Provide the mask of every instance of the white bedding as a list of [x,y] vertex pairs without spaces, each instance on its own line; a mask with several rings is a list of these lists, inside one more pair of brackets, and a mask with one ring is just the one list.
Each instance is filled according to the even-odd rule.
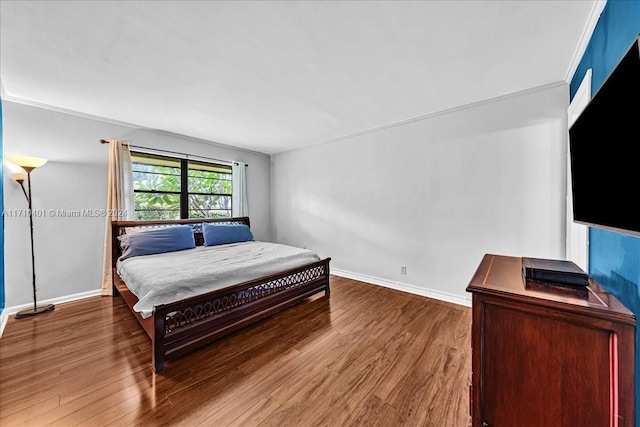
[[129,258],[118,262],[116,266],[118,273],[131,291],[139,300],[134,309],[140,313],[143,318],[149,317],[155,305],[164,304],[229,286],[320,260],[318,255],[308,250],[280,244],[256,241],[206,247],[201,247],[173,252]]

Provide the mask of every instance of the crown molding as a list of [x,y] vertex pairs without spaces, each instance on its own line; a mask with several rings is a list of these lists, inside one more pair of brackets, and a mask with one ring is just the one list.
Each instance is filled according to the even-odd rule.
[[3,100],[61,113],[111,124],[130,128],[138,130],[142,130],[171,137],[175,137],[224,149],[226,149],[264,156],[269,156],[269,154],[265,153],[208,140],[186,135],[147,127],[131,123],[94,115],[78,111],[30,100],[7,95],[2,95]]
[[565,82],[570,83],[586,50],[601,15],[606,5],[607,1],[605,0],[599,0],[594,2],[591,11],[589,18],[581,36],[578,46],[575,51],[572,60],[565,76]]
[[374,133],[388,129],[441,116],[465,110],[524,95],[567,85],[567,83],[563,80],[528,89],[474,102],[427,114],[408,119],[379,126],[323,141],[310,145],[283,151],[271,154],[273,156],[291,153],[305,150],[364,135]]

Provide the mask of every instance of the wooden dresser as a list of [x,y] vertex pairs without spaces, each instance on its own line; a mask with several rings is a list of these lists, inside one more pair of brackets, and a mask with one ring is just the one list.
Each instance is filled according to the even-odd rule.
[[474,427],[580,426],[599,427],[634,427],[634,381],[635,315],[591,278],[587,288],[574,290],[542,283],[524,283],[521,258],[486,254],[466,290],[473,295],[471,413]]

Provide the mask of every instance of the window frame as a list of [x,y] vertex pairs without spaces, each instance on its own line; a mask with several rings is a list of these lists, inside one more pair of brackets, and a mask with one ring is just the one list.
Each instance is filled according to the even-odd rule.
[[[131,150],[132,166],[132,173],[134,169],[133,163],[143,163],[134,161],[135,156],[152,158],[174,162],[179,162],[180,191],[137,190],[133,185],[134,199],[136,194],[167,194],[179,196],[180,211],[180,219],[195,219],[195,217],[189,217],[189,196],[192,195],[229,197],[229,203],[228,216],[223,218],[229,218],[233,217],[232,207],[233,205],[233,186],[230,193],[207,193],[193,192],[189,191],[189,170],[198,170],[197,167],[190,167],[190,162],[194,165],[200,165],[223,169],[228,169],[229,176],[232,177],[232,166],[203,160],[199,160],[179,157],[175,157],[143,151]],[[134,218],[137,213],[134,206]]]

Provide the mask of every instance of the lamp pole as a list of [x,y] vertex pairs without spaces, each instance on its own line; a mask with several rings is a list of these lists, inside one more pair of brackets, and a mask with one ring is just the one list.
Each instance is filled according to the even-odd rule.
[[54,304],[49,304],[39,307],[37,306],[36,291],[35,255],[34,250],[34,235],[33,218],[32,203],[31,180],[31,173],[35,167],[22,166],[27,175],[27,192],[24,191],[24,185],[23,181],[19,181],[28,202],[28,213],[30,225],[31,264],[32,270],[33,310],[23,310],[16,313],[15,318],[19,319],[33,316],[54,310]]
[[26,168],[25,171],[27,172],[28,192],[28,210],[30,225],[30,234],[31,256],[32,276],[33,298],[33,312],[37,311],[36,288],[35,258],[34,247],[34,238],[33,215],[32,206],[31,183],[31,168]]

